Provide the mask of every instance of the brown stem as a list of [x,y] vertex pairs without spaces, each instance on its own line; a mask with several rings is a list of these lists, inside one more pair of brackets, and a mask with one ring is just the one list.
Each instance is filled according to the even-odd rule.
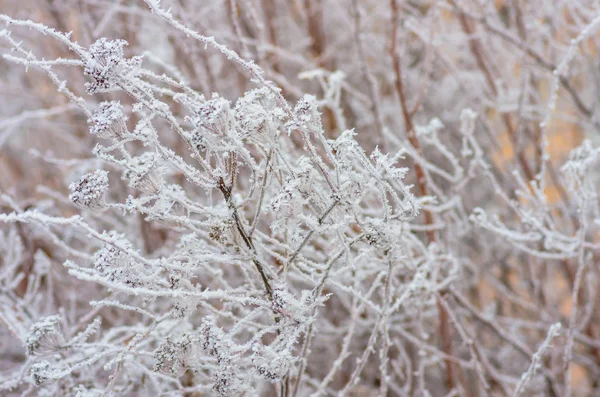
[[255,257],[251,259],[260,275],[266,291],[270,299],[273,300],[273,291],[268,277],[265,272],[263,267],[256,257],[256,250],[252,241],[251,237],[249,237],[241,223],[237,210],[231,199],[231,189],[227,187],[222,177],[218,182],[218,187],[233,213],[233,218],[237,229],[247,247],[251,250]]
[[[304,0],[304,6],[307,18],[307,28],[311,41],[311,53],[317,65],[328,70],[335,70],[335,67],[330,62],[326,62],[322,55],[323,55],[325,46],[325,37],[323,29],[322,7],[321,0]],[[334,113],[330,107],[326,106],[324,110],[325,125],[327,125],[326,133],[328,133],[328,138],[332,138],[338,127]]]
[[[482,73],[490,90],[495,98],[499,95],[491,72],[485,61],[482,48],[479,39],[473,37],[474,30],[467,19],[464,13],[458,13],[458,18],[462,29],[469,39],[469,47],[476,61],[478,67]],[[513,146],[517,155],[517,158],[523,172],[528,180],[533,180],[534,176],[523,152],[517,143],[517,137],[516,132],[512,124],[510,115],[506,114],[502,114],[501,118],[509,134]],[[453,0],[449,1],[454,5]]]
[[[395,78],[395,88],[399,98],[408,138],[409,142],[420,157],[422,154],[421,146],[415,131],[411,113],[408,108],[403,84],[401,64],[397,47],[398,5],[396,0],[390,0],[392,29],[391,30],[391,40],[390,55],[392,59]],[[439,315],[439,330],[442,343],[442,350],[448,356],[452,356],[452,342],[448,314],[439,296],[436,300]],[[415,161],[414,166],[420,196],[427,196],[428,192],[427,179],[426,175],[422,167]],[[446,369],[446,380],[447,386],[450,391],[455,388],[454,376],[456,364],[449,359],[445,359]],[[424,210],[425,223],[432,226],[434,222],[433,214],[428,210]],[[431,228],[426,231],[428,242],[432,243],[436,241],[435,229]]]
[[[502,39],[512,44],[536,61],[538,65],[551,72],[555,70],[557,66],[543,58],[543,56],[538,53],[533,49],[503,30],[493,26],[484,18],[475,16],[457,8],[455,4],[451,1],[449,2],[456,8],[455,12],[459,15],[481,23],[488,31],[495,34]],[[585,105],[575,89],[567,78],[560,76],[560,83],[567,92],[568,92],[579,111],[588,118],[592,116],[593,112]]]
[[378,91],[377,86],[377,82],[367,65],[367,59],[361,35],[361,13],[358,0],[352,0],[350,9],[354,24],[354,38],[360,63],[361,71],[367,83],[368,94],[371,101],[371,110],[374,116],[378,134],[383,130],[383,116],[381,111]]

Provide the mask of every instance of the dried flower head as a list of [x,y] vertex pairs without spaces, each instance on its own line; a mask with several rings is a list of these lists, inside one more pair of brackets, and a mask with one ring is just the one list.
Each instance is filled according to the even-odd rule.
[[211,356],[216,359],[218,367],[214,375],[214,384],[213,388],[220,396],[240,396],[244,388],[243,372],[234,359],[233,351],[236,347],[234,342],[229,335],[216,325],[216,321],[213,317],[209,316],[204,318],[199,329],[201,347]]
[[233,125],[233,115],[230,107],[231,105],[229,101],[214,93],[212,99],[205,102],[197,109],[194,115],[190,120],[199,131],[206,131],[216,135],[226,135]]
[[[95,252],[92,258],[92,262],[96,270],[109,281],[122,283],[128,286],[133,287],[142,285],[142,274],[136,262],[122,250],[110,244],[106,244],[101,248]],[[123,248],[134,250],[133,247],[125,240],[121,240]],[[111,238],[114,238],[117,234],[111,233]]]
[[245,95],[236,102],[235,111],[235,118],[240,131],[245,137],[266,138],[272,133],[276,131],[279,124],[283,118],[283,111],[276,106],[274,94],[265,88],[251,90],[245,93]]
[[122,78],[125,81],[129,77],[133,77],[141,64],[141,57],[136,57],[129,59],[124,59],[123,51],[123,47],[128,44],[126,40],[108,40],[105,38],[101,38],[90,46],[89,55],[84,70],[84,74],[92,78],[91,82],[86,83],[86,92],[90,94],[111,91]]
[[123,179],[127,179],[131,187],[139,190],[145,193],[154,194],[160,191],[163,182],[163,178],[158,166],[158,157],[156,154],[149,152],[144,152],[146,153],[132,159],[129,165],[130,168],[125,170],[123,173]]
[[60,329],[60,317],[57,315],[45,317],[34,324],[26,338],[25,344],[28,355],[44,355],[54,352],[62,346],[65,342],[63,335]]
[[119,101],[106,101],[101,103],[97,110],[93,113],[92,120],[94,124],[89,132],[102,138],[120,138],[127,132],[126,119],[123,112],[123,107]]
[[86,209],[99,212],[103,210],[106,205],[105,198],[105,194],[108,189],[108,172],[103,170],[98,170],[93,173],[89,173],[80,178],[77,182],[72,183],[68,186],[71,193],[69,196],[69,200],[80,207]]

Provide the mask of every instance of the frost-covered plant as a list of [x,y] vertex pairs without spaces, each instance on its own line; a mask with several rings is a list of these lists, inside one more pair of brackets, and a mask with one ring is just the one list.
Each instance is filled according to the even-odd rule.
[[90,133],[103,138],[122,138],[127,131],[126,122],[123,111],[123,107],[119,101],[106,101],[101,103],[98,108],[94,113],[92,117],[93,126],[90,129]]
[[[331,0],[229,0],[224,2],[154,1],[124,4],[69,0],[36,7],[35,19],[27,7],[0,15],[0,169],[0,266],[0,369],[0,393],[78,396],[145,395],[289,396],[592,395],[599,392],[600,364],[596,266],[599,243],[597,105],[599,5],[590,1],[522,2]],[[573,143],[560,140],[566,130],[575,131]]]
[[56,315],[43,318],[32,326],[30,333],[26,337],[26,342],[27,353],[30,355],[44,355],[59,349],[64,343],[62,335],[60,331],[60,317]]
[[134,76],[141,62],[141,58],[137,57],[130,59],[124,59],[123,47],[128,43],[124,40],[108,40],[105,38],[101,38],[90,46],[89,53],[85,62],[84,74],[90,77],[92,81],[85,84],[86,90],[89,94],[108,92],[114,90],[116,86]]
[[83,176],[77,181],[70,184],[69,189],[71,192],[69,196],[69,200],[82,208],[94,211],[101,211],[106,206],[105,195],[109,187],[108,172],[103,170],[98,170],[93,173],[90,173]]

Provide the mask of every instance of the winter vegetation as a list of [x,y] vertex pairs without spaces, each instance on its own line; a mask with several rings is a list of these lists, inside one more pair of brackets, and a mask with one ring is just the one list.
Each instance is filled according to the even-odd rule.
[[591,0],[0,0],[0,396],[103,396],[600,396],[600,205],[597,193],[600,177],[600,3]]

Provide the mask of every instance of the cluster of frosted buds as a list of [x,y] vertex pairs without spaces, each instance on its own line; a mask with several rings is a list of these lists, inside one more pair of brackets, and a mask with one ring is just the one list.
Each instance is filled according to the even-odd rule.
[[271,308],[274,313],[280,314],[296,321],[300,321],[308,309],[302,302],[298,301],[294,295],[287,290],[284,285],[275,285],[272,293]]
[[110,245],[105,245],[94,254],[92,261],[95,267],[102,275],[106,276],[111,281],[117,281],[122,273],[121,264],[123,257],[120,251],[116,248]]
[[220,366],[215,375],[215,383],[213,388],[220,396],[225,397],[242,396],[247,395],[244,390],[244,386],[239,376],[239,369],[236,365],[229,363]]
[[121,79],[125,80],[136,73],[141,63],[141,57],[136,57],[129,59],[124,59],[123,54],[123,47],[128,44],[125,40],[108,40],[102,37],[90,46],[89,55],[84,70],[84,74],[90,76],[92,81],[85,84],[87,93],[91,94],[111,91]]
[[28,355],[44,355],[54,352],[64,345],[65,341],[63,335],[60,330],[60,317],[56,315],[42,318],[42,319],[34,324],[31,329],[26,338],[25,343]]
[[30,370],[30,374],[35,385],[40,386],[48,380],[50,376],[50,365],[48,361],[40,361],[42,362],[37,362],[31,365]]
[[106,206],[105,195],[109,185],[108,180],[108,172],[103,170],[98,170],[93,173],[89,173],[80,178],[77,182],[71,183],[69,186],[70,193],[69,198],[70,201],[82,208],[98,212],[103,210]]
[[[295,333],[301,333],[308,325],[314,321],[315,309],[320,306],[328,299],[330,295],[326,295],[315,298],[312,290],[303,290],[298,298],[286,288],[285,284],[275,284],[273,288],[271,304],[271,308],[275,314],[281,315],[279,324],[283,327],[291,326],[291,330]],[[302,324],[302,328],[297,326]]]
[[[200,302],[199,302],[198,298],[186,296],[185,297],[177,298],[173,303],[171,314],[173,318],[183,318],[194,313]],[[190,289],[194,288],[188,277],[181,274],[171,273],[168,278],[170,289]],[[188,265],[188,261],[183,261],[173,260],[184,268]]]
[[284,284],[274,284],[271,303],[271,309],[279,317],[277,336],[275,340],[268,346],[258,343],[253,344],[252,365],[260,376],[269,381],[274,382],[284,377],[288,372],[292,364],[296,359],[292,353],[294,347],[299,337],[308,327],[314,319],[315,307],[323,302],[323,298],[314,299],[311,291],[307,290],[303,291],[300,299],[290,292]]
[[232,348],[233,342],[222,329],[217,326],[213,317],[205,317],[199,329],[202,349],[206,351],[209,355],[215,358],[218,364],[218,369],[215,374],[215,380],[214,389],[220,396],[227,396],[238,395],[243,385],[240,376],[240,368],[232,361]]
[[210,317],[205,317],[202,322],[200,329],[202,348],[204,350],[211,356],[215,357],[218,363],[221,363],[230,360],[231,349],[230,348],[230,340],[222,329],[216,325],[214,318]]
[[146,152],[140,156],[133,158],[129,163],[129,168],[123,172],[123,178],[129,180],[129,186],[149,194],[155,194],[159,192],[163,183],[163,178],[158,166],[158,156],[150,152]]
[[94,124],[91,128],[90,132],[98,137],[110,139],[111,138],[120,138],[124,136],[127,131],[126,120],[123,111],[123,106],[117,101],[106,101],[101,103],[97,110],[93,113],[92,120]]
[[[288,177],[279,192],[274,196],[269,204],[270,210],[275,211],[279,211],[287,207],[297,207],[296,210],[299,210],[304,203],[308,200],[308,193],[315,187],[314,178],[314,170],[310,159],[303,157],[299,159],[293,176]],[[295,212],[290,212],[290,215],[295,215]]]
[[314,171],[311,163],[307,156],[299,159],[295,173],[293,177],[288,177],[278,193],[271,199],[268,205],[268,210],[276,216],[270,225],[271,229],[274,233],[285,233],[287,229],[292,231],[290,237],[292,241],[296,241],[302,236],[301,219],[300,214],[302,214],[303,208],[309,201],[309,193],[314,191]]
[[196,309],[198,305],[198,301],[186,297],[186,298],[176,300],[173,304],[171,314],[173,318],[183,318],[193,313]]
[[281,189],[271,200],[269,204],[269,209],[272,211],[284,211],[290,216],[295,216],[302,206],[307,201],[301,187],[306,187],[306,180],[310,181],[310,171],[304,172],[304,169],[300,174],[295,174],[294,177],[290,177],[286,178],[286,182]]
[[192,355],[193,342],[190,336],[184,333],[178,340],[174,341],[169,337],[164,341],[154,353],[155,363],[154,370],[169,374],[173,374],[178,377],[183,376],[189,366],[189,361]]

